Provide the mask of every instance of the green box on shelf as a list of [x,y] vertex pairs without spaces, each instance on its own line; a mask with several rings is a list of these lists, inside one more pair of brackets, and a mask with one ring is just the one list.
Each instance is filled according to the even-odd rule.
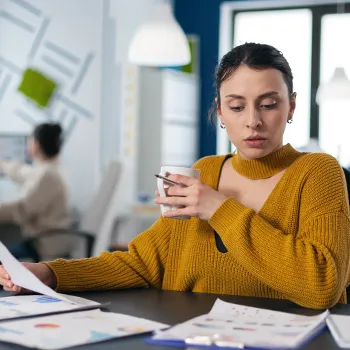
[[53,94],[53,93],[57,86],[56,82],[46,76],[40,72],[31,68],[27,68],[23,74],[22,82],[18,88],[18,90],[22,93],[28,98],[36,102],[39,107],[43,108],[47,107]]
[[199,73],[199,40],[197,36],[195,35],[187,35],[188,42],[190,50],[191,55],[191,59],[190,63],[186,65],[181,67],[181,71],[192,74],[198,75]]

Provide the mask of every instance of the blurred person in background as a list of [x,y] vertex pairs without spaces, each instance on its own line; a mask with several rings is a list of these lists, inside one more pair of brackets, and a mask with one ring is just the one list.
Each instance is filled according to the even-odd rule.
[[[0,202],[0,223],[14,223],[20,225],[23,236],[35,236],[50,230],[59,229],[69,229],[70,223],[68,192],[67,187],[59,162],[59,156],[62,145],[63,138],[61,125],[54,123],[44,123],[36,126],[28,142],[28,153],[33,162],[32,165],[28,164],[24,164],[10,160],[0,160],[0,172],[7,176],[13,181],[19,185],[19,195],[17,199],[7,202]],[[30,249],[26,244],[18,244],[10,245],[10,251],[18,258],[27,257]]]

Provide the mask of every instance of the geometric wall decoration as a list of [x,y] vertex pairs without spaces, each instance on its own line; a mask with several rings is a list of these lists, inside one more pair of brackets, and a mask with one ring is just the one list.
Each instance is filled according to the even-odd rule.
[[[83,106],[78,97],[95,56],[89,47],[84,44],[83,49],[88,51],[82,51],[76,46],[67,47],[64,38],[58,42],[50,35],[51,19],[43,10],[36,6],[34,1],[26,0],[6,0],[6,6],[0,6],[0,26],[8,32],[13,32],[15,38],[25,45],[16,45],[21,52],[18,56],[7,57],[8,50],[0,51],[0,103],[6,106],[7,98],[13,91],[13,83],[19,80],[18,91],[37,104],[19,103],[13,104],[12,114],[31,127],[35,124],[45,121],[55,121],[60,122],[68,135],[72,133],[81,118],[93,118],[92,112]],[[11,45],[11,39],[2,37],[1,41],[8,40],[6,44]]]
[[54,81],[35,69],[28,68],[24,71],[22,81],[18,89],[22,93],[28,98],[35,102],[39,107],[43,108],[47,106],[57,85]]

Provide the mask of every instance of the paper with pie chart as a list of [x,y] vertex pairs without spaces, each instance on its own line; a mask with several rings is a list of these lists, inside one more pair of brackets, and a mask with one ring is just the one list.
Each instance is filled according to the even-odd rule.
[[168,325],[144,319],[126,315],[107,312],[103,312],[99,310],[91,310],[65,314],[57,315],[0,323],[0,341],[4,341],[26,346],[26,347],[37,348],[47,350],[54,350],[86,344],[143,333],[160,330],[168,327]]
[[85,309],[92,309],[104,306],[93,301],[78,297],[68,296],[75,301],[75,304],[69,303],[63,300],[43,295],[17,295],[19,296],[0,297],[0,324],[5,320],[38,316],[49,314],[67,312]]

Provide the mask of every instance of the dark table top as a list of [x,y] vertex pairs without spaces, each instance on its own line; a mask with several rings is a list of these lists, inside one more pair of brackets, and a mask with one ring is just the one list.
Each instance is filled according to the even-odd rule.
[[[205,294],[186,292],[179,292],[139,289],[125,290],[102,292],[69,293],[102,303],[112,302],[107,309],[112,312],[122,313],[144,318],[163,323],[172,325],[209,312],[217,298],[233,303],[285,312],[297,313],[305,315],[314,315],[320,313],[320,311],[307,309],[302,308],[288,301],[269,299]],[[120,350],[128,349],[139,350],[149,350],[153,349],[160,350],[168,350],[172,348],[162,346],[145,344],[144,339],[149,335],[142,335],[123,338],[77,347],[77,349],[102,350],[114,348]],[[328,330],[325,330],[323,333],[304,346],[302,349],[315,350],[328,350],[339,349]],[[332,313],[350,315],[350,305],[337,305],[331,311]],[[21,346],[0,342],[0,350],[5,349],[24,349]],[[0,296],[6,295],[1,291]],[[195,350],[192,346],[190,350]]]

